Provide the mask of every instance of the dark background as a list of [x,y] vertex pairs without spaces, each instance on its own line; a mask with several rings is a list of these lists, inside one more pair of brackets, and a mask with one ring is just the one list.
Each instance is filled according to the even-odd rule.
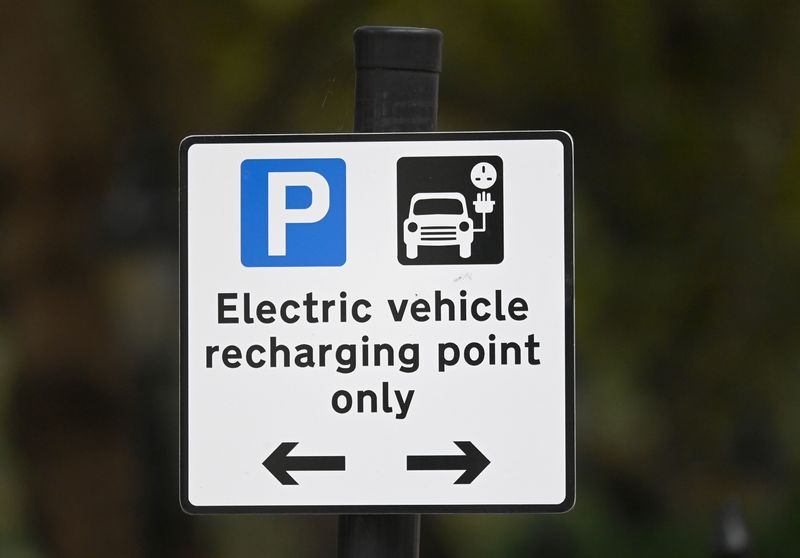
[[[504,193],[503,160],[495,155],[480,156],[448,157],[404,157],[399,159],[397,165],[397,256],[400,263],[406,265],[446,264],[496,264],[502,262],[504,255]],[[486,232],[474,232],[470,258],[460,258],[458,245],[450,246],[419,246],[417,259],[407,259],[404,238],[403,222],[409,217],[410,201],[415,193],[448,192],[461,193],[465,198],[467,212],[473,223],[473,229],[480,229],[483,224],[482,215],[477,213],[473,204],[479,193],[491,194],[491,199],[495,201],[493,212],[486,215]],[[470,175],[473,167],[480,162],[487,162],[497,169],[497,180],[491,187],[485,190],[474,187]],[[432,153],[436,149],[433,143]]]
[[177,145],[186,134],[349,131],[352,123],[352,30],[363,23],[438,26],[445,35],[439,123],[442,130],[566,129],[575,138],[577,386],[577,506],[564,516],[441,516],[424,518],[422,550],[425,557],[533,556],[706,557],[718,507],[726,498],[738,498],[760,556],[797,556],[800,519],[800,319],[800,3],[774,0],[544,1],[385,2],[257,0],[144,2],[129,0],[2,0],[0,7],[0,555],[12,557],[321,557],[334,555],[335,517],[186,517],[177,501]]

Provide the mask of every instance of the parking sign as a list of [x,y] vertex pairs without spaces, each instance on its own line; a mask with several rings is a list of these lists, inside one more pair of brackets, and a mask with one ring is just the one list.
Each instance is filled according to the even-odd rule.
[[346,257],[346,197],[345,162],[338,158],[326,159],[247,159],[241,163],[241,258],[246,267],[294,266],[338,266],[344,264]]
[[572,142],[565,132],[468,133],[189,137],[181,144],[181,504],[191,513],[306,513],[555,512],[569,510],[574,500],[574,396]]

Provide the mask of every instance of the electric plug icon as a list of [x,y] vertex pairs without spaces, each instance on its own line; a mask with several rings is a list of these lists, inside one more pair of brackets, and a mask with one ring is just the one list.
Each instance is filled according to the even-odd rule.
[[477,233],[482,232],[486,232],[486,215],[493,212],[495,201],[491,199],[491,194],[487,192],[478,192],[476,201],[473,201],[476,213],[482,215],[482,227],[473,231]]
[[494,206],[496,202],[491,199],[491,194],[487,192],[479,192],[476,199],[473,203],[476,213],[480,214],[484,214],[492,213]]

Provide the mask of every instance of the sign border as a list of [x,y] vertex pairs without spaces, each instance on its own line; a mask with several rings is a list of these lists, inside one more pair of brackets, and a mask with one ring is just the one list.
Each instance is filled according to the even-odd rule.
[[[181,507],[187,514],[369,514],[506,513],[564,513],[573,508],[575,501],[575,347],[574,322],[574,177],[573,145],[571,136],[566,131],[500,131],[496,132],[412,132],[333,134],[197,135],[185,137],[179,145],[179,238],[180,293],[179,336],[180,341],[179,440],[179,498]],[[188,298],[187,211],[188,153],[191,146],[198,144],[349,142],[380,141],[466,141],[471,140],[557,140],[564,147],[564,196],[565,314],[565,353],[566,497],[559,504],[415,505],[252,505],[196,506],[188,500]]]

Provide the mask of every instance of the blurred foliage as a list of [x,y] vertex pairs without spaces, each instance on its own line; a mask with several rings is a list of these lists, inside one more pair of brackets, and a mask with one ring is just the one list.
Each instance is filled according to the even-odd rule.
[[800,450],[800,320],[800,3],[774,0],[548,1],[385,1],[257,0],[148,2],[87,0],[4,1],[0,7],[0,486],[0,556],[332,556],[336,545],[334,517],[188,518],[177,505],[177,299],[177,143],[188,134],[350,131],[352,120],[352,30],[363,23],[439,27],[445,34],[439,129],[567,129],[576,145],[578,500],[575,510],[564,516],[436,516],[423,520],[423,556],[648,556],[707,555],[717,507],[729,495],[740,498],[760,556],[795,556],[798,547]]

